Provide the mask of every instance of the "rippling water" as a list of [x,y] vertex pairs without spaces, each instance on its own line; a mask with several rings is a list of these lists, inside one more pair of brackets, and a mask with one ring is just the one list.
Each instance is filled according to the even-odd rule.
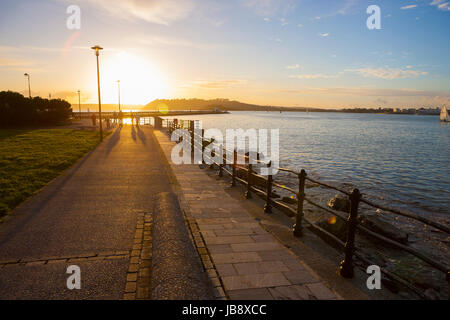
[[318,113],[286,112],[282,113],[268,112],[235,112],[225,115],[203,115],[178,118],[202,120],[203,128],[233,129],[264,128],[268,129],[275,128],[280,130],[280,162],[282,166],[294,169],[305,168],[309,175],[341,186],[355,186],[370,198],[391,206],[405,209],[422,214],[431,214],[447,221],[450,213],[450,125],[441,124],[438,117],[430,116],[369,114]]

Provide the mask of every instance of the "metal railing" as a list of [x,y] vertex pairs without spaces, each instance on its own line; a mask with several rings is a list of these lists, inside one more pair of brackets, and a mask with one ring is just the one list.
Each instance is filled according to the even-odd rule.
[[[198,135],[198,121],[170,119],[165,119],[162,126],[167,128],[170,135],[175,129],[185,129],[189,130],[191,141],[200,141],[200,145],[192,144],[192,153],[195,147],[201,147],[203,156],[209,158],[210,168],[218,167],[218,177],[223,177],[224,173],[228,174],[231,178],[231,186],[236,186],[236,182],[242,183],[245,187],[245,197],[248,199],[252,198],[252,192],[258,195],[265,200],[264,212],[271,213],[273,206],[291,217],[295,218],[293,229],[294,236],[299,237],[303,236],[302,225],[305,221],[313,230],[325,236],[336,244],[344,253],[344,258],[340,264],[339,271],[340,275],[346,278],[352,278],[354,274],[354,262],[352,258],[356,257],[367,266],[375,264],[359,253],[360,249],[354,244],[357,231],[373,237],[386,244],[407,252],[443,273],[450,287],[450,270],[447,266],[418,250],[391,239],[358,223],[358,208],[361,203],[388,213],[408,218],[432,227],[450,235],[450,227],[416,214],[378,204],[364,198],[358,189],[354,189],[350,192],[338,187],[310,178],[304,169],[299,172],[286,168],[278,168],[278,170],[296,176],[298,180],[297,188],[294,189],[275,182],[273,175],[263,176],[257,173],[252,162],[256,162],[260,166],[271,167],[271,162],[267,163],[254,158],[250,161],[251,155],[240,155],[246,160],[244,165],[238,163],[238,150],[228,150],[221,145],[219,147],[221,161],[214,161],[215,155],[209,157],[203,153],[205,146],[215,142],[204,140],[204,130]],[[348,197],[350,205],[348,216],[342,213],[319,204],[305,194],[306,181],[341,193]],[[304,202],[322,210],[332,217],[339,217],[347,222],[346,238],[345,243],[335,235],[314,223],[304,216]],[[272,197],[274,187],[283,190],[297,197],[295,208]],[[380,268],[383,274],[409,288],[421,297],[425,298],[424,294],[413,285],[393,272]],[[227,163],[226,153],[233,154],[232,163]],[[259,183],[255,183],[255,179],[259,179]]]

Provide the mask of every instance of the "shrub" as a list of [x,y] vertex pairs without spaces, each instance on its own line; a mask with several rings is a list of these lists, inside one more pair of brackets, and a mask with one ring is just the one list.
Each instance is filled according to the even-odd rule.
[[67,101],[59,99],[44,99],[37,97],[30,99],[25,97],[19,93],[10,91],[0,92],[0,126],[4,127],[9,126],[24,126],[55,125],[64,123],[70,120],[72,112],[71,106]]

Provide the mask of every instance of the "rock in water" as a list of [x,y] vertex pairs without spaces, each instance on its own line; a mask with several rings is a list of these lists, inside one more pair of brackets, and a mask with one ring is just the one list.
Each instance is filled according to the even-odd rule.
[[388,238],[403,244],[406,244],[408,241],[408,234],[404,231],[387,222],[383,221],[379,217],[371,215],[362,215],[359,217],[361,225],[365,226],[370,230],[380,234]]
[[335,195],[332,199],[331,198],[327,204],[330,208],[331,208],[338,211],[349,212],[350,210],[350,201],[347,197],[339,195]]
[[326,231],[327,231],[339,238],[341,240],[345,242],[347,237],[347,221],[337,216],[333,218],[335,219],[326,218],[328,219],[321,220],[317,222],[317,225]]

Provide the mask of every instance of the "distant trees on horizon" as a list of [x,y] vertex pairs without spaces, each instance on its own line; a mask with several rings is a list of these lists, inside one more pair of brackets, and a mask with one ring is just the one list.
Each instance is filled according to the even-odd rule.
[[211,111],[216,109],[216,108],[222,111],[281,111],[279,110],[288,111],[294,111],[298,110],[303,111],[307,108],[293,107],[295,108],[272,106],[267,106],[245,103],[233,100],[219,98],[207,100],[205,99],[191,98],[193,99],[157,99],[146,105],[143,109],[146,110],[154,110],[158,111],[162,105],[168,107],[169,110],[181,110],[185,111],[192,110],[207,110]]
[[61,99],[44,99],[39,97],[29,98],[24,97],[22,94],[10,91],[2,91],[0,94],[0,126],[4,127],[13,126],[30,126],[53,125],[62,124],[68,122],[72,115],[72,109],[70,103]]

